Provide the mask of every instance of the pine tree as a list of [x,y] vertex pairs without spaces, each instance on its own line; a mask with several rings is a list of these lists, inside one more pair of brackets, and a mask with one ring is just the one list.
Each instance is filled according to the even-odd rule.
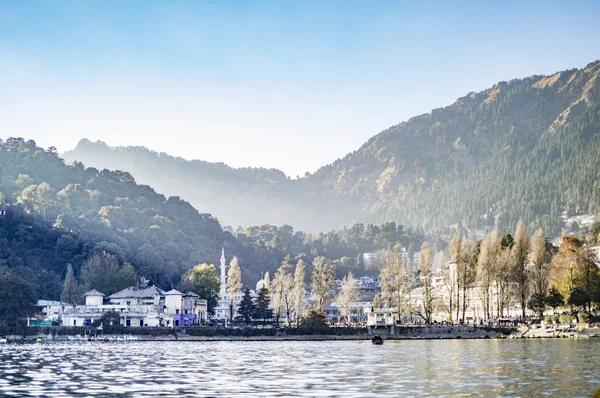
[[267,319],[273,318],[273,311],[270,307],[270,300],[269,292],[267,288],[263,286],[259,291],[258,295],[255,300],[254,305],[253,319],[263,320],[263,324]]
[[243,297],[239,305],[238,312],[240,318],[247,324],[249,324],[253,315],[255,309],[249,287],[246,287],[244,291]]
[[72,265],[69,263],[67,266],[67,270],[65,278],[61,295],[61,301],[71,304],[75,304],[78,300],[79,290],[79,286],[75,277]]

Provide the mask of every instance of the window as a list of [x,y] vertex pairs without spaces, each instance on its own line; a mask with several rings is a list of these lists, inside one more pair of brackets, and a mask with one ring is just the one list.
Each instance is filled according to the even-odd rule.
[[130,306],[128,305],[131,305],[131,301],[127,301],[126,304],[126,305]]
[[127,320],[126,322],[126,326],[131,326],[131,320]]
[[73,320],[73,326],[76,326],[76,320]]
[[180,310],[178,309],[176,309],[176,314],[180,314]]

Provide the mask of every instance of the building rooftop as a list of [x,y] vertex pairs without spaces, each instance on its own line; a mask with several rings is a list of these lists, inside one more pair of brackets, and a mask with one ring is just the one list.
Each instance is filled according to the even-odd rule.
[[94,289],[92,290],[91,290],[86,293],[85,294],[86,298],[88,296],[105,296],[104,294]]
[[158,295],[160,296],[165,295],[165,291],[154,286],[150,286],[145,288],[129,287],[118,292],[108,297],[110,299],[135,298],[153,298]]
[[182,295],[184,294],[175,289],[173,289],[165,293],[165,295]]
[[184,294],[185,297],[196,297],[196,298],[200,297],[200,296],[190,291]]
[[72,305],[65,302],[53,300],[38,300],[36,306],[40,307],[51,306],[69,306]]

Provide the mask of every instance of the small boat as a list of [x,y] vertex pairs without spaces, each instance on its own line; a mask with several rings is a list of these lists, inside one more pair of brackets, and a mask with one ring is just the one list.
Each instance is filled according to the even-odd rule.
[[7,338],[0,338],[0,343],[6,343],[8,342]]
[[43,339],[40,337],[39,337],[35,340],[38,344],[39,343],[43,342]]
[[376,336],[372,338],[372,344],[375,345],[383,345],[384,341],[383,340],[380,336]]

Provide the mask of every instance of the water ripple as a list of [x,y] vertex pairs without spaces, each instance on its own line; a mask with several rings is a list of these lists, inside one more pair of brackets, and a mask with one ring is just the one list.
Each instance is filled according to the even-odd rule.
[[0,395],[9,396],[154,397],[214,396],[307,397],[326,397],[471,396],[591,396],[599,386],[600,357],[593,354],[598,351],[598,340],[433,340],[389,342],[381,346],[347,341],[321,342],[152,342],[102,343],[98,342],[25,344],[5,344],[0,347]]

